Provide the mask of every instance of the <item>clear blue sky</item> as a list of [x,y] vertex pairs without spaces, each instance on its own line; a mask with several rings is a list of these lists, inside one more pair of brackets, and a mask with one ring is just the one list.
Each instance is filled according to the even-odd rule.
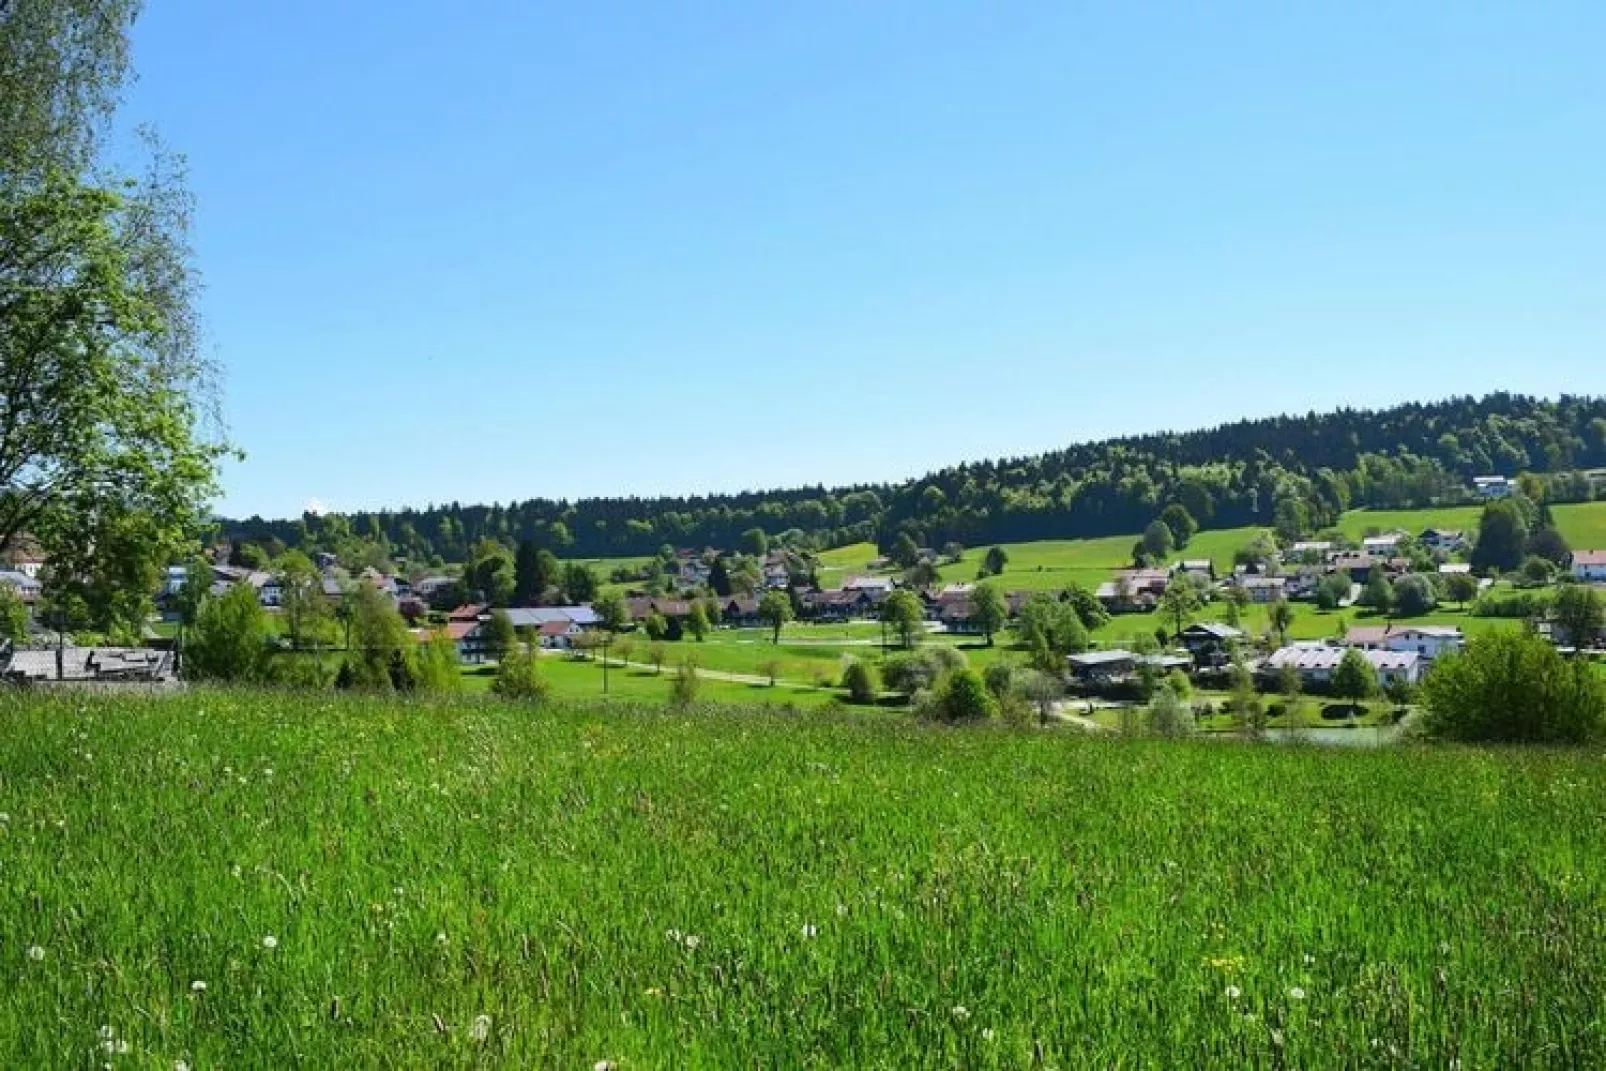
[[135,34],[140,75],[126,117],[152,121],[192,162],[205,316],[226,375],[230,433],[250,459],[227,470],[224,512],[290,515],[314,499],[338,508],[752,488],[907,477],[956,461],[1025,453],[1110,434],[1198,426],[1242,416],[1510,389],[1543,394],[1606,391],[1606,5],[1599,3],[869,3],[612,3],[152,0]]

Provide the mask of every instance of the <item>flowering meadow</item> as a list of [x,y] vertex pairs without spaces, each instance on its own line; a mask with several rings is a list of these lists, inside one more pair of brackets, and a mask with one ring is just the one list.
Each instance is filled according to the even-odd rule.
[[210,1068],[215,1066],[874,1067],[1606,1067],[1606,768],[1599,753],[1449,749],[1360,752],[1215,743],[1100,740],[1058,731],[926,728],[892,716],[580,706],[537,711],[479,701],[432,704],[197,691],[168,699],[0,697],[0,1067]]

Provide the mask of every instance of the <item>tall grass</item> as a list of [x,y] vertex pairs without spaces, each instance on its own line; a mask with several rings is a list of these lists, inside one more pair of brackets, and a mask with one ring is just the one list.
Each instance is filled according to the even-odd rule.
[[542,712],[480,702],[443,705],[199,692],[165,700],[0,698],[0,1061],[6,1066],[534,1066],[1023,1066],[1039,1054],[1047,1066],[1601,1066],[1606,1060],[1600,999],[1606,971],[1606,785],[1598,755],[1464,750],[1339,753],[1213,744],[1112,742],[1047,733],[937,730],[871,717],[571,707]]

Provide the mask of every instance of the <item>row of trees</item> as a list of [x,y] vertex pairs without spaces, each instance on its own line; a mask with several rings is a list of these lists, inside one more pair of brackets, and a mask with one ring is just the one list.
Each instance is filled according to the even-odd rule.
[[[487,506],[449,505],[336,519],[310,516],[288,521],[253,519],[228,524],[231,534],[272,537],[291,547],[315,543],[335,532],[375,533],[399,552],[421,559],[463,560],[481,538],[512,545],[529,539],[563,557],[650,555],[659,545],[736,547],[755,530],[774,540],[823,547],[871,539],[890,552],[904,534],[917,546],[969,545],[1140,532],[1175,505],[1197,527],[1273,525],[1288,538],[1331,525],[1343,511],[1358,506],[1397,508],[1463,501],[1473,474],[1555,473],[1551,497],[1590,495],[1590,484],[1560,474],[1606,465],[1606,399],[1565,398],[1555,401],[1497,394],[1375,411],[1352,410],[1241,422],[1189,434],[1164,433],[1084,444],[1046,455],[962,465],[902,483],[834,489],[814,487],[693,498],[546,500]],[[1191,531],[1166,523],[1173,546],[1185,546]]]

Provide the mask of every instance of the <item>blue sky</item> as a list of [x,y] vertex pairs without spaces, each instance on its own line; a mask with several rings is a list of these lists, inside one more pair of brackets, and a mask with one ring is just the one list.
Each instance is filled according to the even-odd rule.
[[198,204],[196,242],[212,348],[225,367],[230,433],[249,459],[226,470],[225,513],[291,515],[311,501],[344,508],[845,483],[916,475],[951,462],[1039,451],[1079,440],[1274,413],[1509,389],[1542,394],[1606,391],[1606,138],[1605,4],[1591,3],[862,3],[475,3],[152,0],[135,33],[140,79],[125,108],[189,156]]

